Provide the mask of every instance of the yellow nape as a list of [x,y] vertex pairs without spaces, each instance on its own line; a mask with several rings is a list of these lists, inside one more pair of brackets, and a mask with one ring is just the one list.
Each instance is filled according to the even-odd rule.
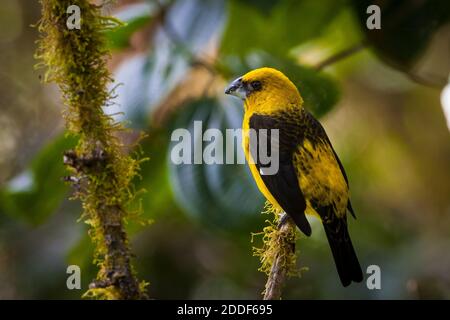
[[279,111],[286,111],[292,108],[302,108],[303,100],[296,86],[281,72],[273,68],[264,67],[250,71],[241,78],[245,82],[260,81],[262,85],[262,89],[251,93],[247,98],[244,104],[249,111],[261,114],[268,114]]

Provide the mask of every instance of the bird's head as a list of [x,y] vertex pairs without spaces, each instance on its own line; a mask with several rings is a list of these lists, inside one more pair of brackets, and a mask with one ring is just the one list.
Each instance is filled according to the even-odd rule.
[[224,93],[236,96],[244,100],[246,108],[250,108],[257,112],[273,111],[278,108],[282,109],[291,106],[301,107],[303,102],[299,92],[294,84],[281,72],[275,69],[266,67],[257,69],[251,71],[233,81],[226,89]]

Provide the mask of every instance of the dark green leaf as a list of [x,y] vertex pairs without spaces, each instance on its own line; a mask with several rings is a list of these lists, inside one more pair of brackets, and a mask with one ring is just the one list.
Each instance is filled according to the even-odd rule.
[[[197,219],[211,225],[230,228],[242,227],[248,222],[257,218],[263,207],[263,198],[257,189],[247,166],[243,164],[186,164],[175,165],[171,160],[171,153],[173,146],[179,142],[171,142],[168,159],[169,163],[171,185],[176,199],[181,207]],[[225,129],[241,128],[242,118],[242,107],[229,100],[226,106],[217,100],[211,99],[204,99],[192,103],[184,108],[177,117],[172,128],[187,128],[194,140],[191,146],[191,159],[193,159],[194,144],[201,145],[202,141],[202,135],[194,136],[194,121],[202,121],[203,132],[210,128],[220,129],[224,137],[223,145],[233,142],[225,140]],[[239,142],[235,141],[234,148],[235,155],[243,152]],[[212,142],[203,142],[204,147]]]
[[[370,43],[374,48],[376,53],[385,61],[391,65],[413,76],[429,83],[439,85],[445,85],[450,67],[448,59],[448,52],[441,55],[442,61],[437,61],[433,64],[429,63],[425,65],[422,60],[437,30],[450,22],[450,2],[446,0],[430,0],[420,1],[398,0],[381,1],[363,0],[353,0],[353,6],[357,14],[362,29]],[[381,10],[381,29],[369,30],[366,25],[369,14],[366,13],[367,7],[373,4],[378,5]],[[448,48],[448,32],[446,36],[441,37],[441,48]],[[431,60],[436,60],[434,56]]]
[[166,130],[160,130],[153,129],[148,135],[148,137],[143,140],[141,144],[144,156],[151,159],[142,163],[140,174],[141,178],[136,180],[135,185],[138,190],[145,189],[145,193],[140,196],[143,210],[143,214],[142,218],[149,220],[158,219],[159,216],[179,214],[179,210],[174,201],[169,181],[169,171],[166,160],[168,147],[169,146],[170,136]]
[[256,6],[253,1],[229,1],[229,16],[220,51],[225,54],[244,55],[255,50],[263,50],[279,56],[288,56],[289,50],[307,40],[319,35],[321,31],[332,19],[342,5],[343,1],[329,0],[322,1],[308,0],[286,0],[274,1],[270,5],[264,2]]
[[133,4],[126,6],[120,11],[115,14],[116,18],[123,22],[125,24],[106,32],[109,47],[113,50],[123,49],[129,46],[129,40],[132,34],[150,22],[153,16],[157,10],[157,6],[153,3],[140,3],[136,4]]
[[147,24],[151,21],[151,16],[143,16],[137,17],[135,19],[116,29],[108,31],[107,34],[109,48],[112,50],[118,50],[123,49],[129,46],[129,41],[132,34]]
[[44,222],[50,215],[54,213],[65,197],[68,193],[68,188],[62,180],[63,176],[68,175],[63,163],[63,152],[68,149],[74,146],[76,139],[60,136],[40,151],[40,152],[32,161],[28,169],[10,182],[7,186],[0,190],[0,209],[10,216],[17,217],[26,221],[32,224],[38,224]]

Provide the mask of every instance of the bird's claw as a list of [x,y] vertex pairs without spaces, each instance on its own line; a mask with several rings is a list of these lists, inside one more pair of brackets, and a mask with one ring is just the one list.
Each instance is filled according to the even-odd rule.
[[281,229],[282,226],[288,221],[289,217],[287,214],[288,213],[283,213],[282,216],[281,216],[277,227],[279,228],[277,229]]

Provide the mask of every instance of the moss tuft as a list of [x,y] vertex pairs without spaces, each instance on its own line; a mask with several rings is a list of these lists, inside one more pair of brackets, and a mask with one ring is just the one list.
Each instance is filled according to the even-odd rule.
[[263,247],[259,248],[253,247],[253,255],[259,257],[261,264],[260,268],[258,270],[268,275],[270,274],[273,265],[277,257],[282,257],[282,266],[287,272],[288,276],[299,275],[299,270],[297,267],[297,257],[295,248],[295,244],[299,237],[295,227],[284,230],[279,229],[278,226],[282,212],[274,207],[267,201],[263,213],[266,214],[271,214],[274,216],[272,220],[266,220],[267,225],[261,233],[252,234],[262,236]]
[[[266,220],[267,225],[262,232],[252,234],[252,243],[255,236],[261,236],[263,244],[261,248],[253,247],[253,255],[259,257],[261,265],[258,270],[265,273],[269,277],[264,293],[268,290],[268,286],[273,286],[273,283],[278,282],[286,276],[300,276],[302,271],[308,270],[305,268],[297,268],[297,261],[298,255],[295,248],[295,245],[300,236],[296,229],[295,225],[289,219],[285,222],[284,227],[279,227],[281,217],[284,213],[280,210],[274,207],[267,201],[263,213],[273,215],[273,219]],[[279,287],[283,284],[276,284]]]

